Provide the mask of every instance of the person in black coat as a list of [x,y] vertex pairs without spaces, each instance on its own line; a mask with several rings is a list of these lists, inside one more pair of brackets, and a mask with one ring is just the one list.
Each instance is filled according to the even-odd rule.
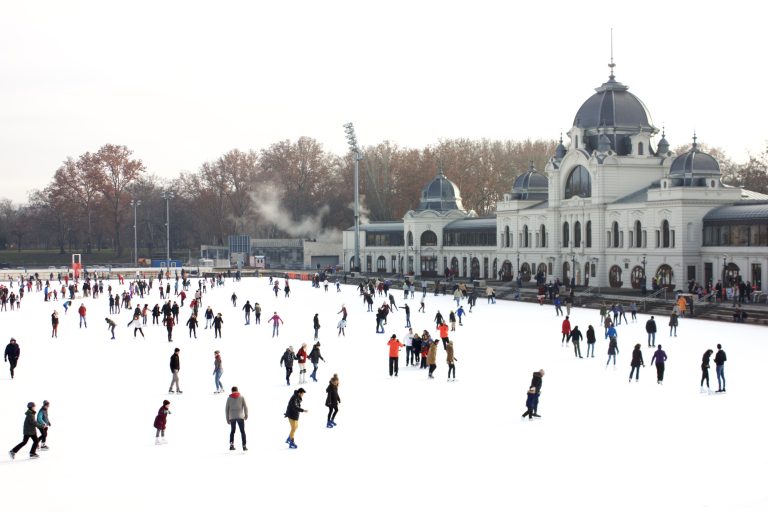
[[[700,385],[700,392],[709,392],[710,388],[709,379],[709,375],[708,371],[710,366],[710,359],[714,350],[708,349],[703,355],[701,364],[702,374]],[[707,389],[705,390],[703,386],[706,380]]]
[[221,330],[223,323],[222,313],[217,313],[217,314],[213,320],[214,336],[215,340],[216,338],[220,338],[222,337]]
[[290,377],[293,371],[293,362],[297,359],[292,346],[289,346],[285,351],[280,360],[280,366],[285,366],[286,376],[286,384],[290,386]]
[[316,342],[318,339],[318,333],[320,326],[318,314],[316,313],[313,318],[314,339]]
[[315,382],[317,382],[316,374],[318,369],[319,361],[322,360],[325,362],[320,350],[320,342],[318,342],[313,345],[313,347],[308,356],[309,359],[313,366],[313,371],[309,377]]
[[543,369],[541,369],[538,371],[533,373],[532,380],[529,388],[534,388],[536,393],[536,397],[535,402],[531,416],[533,417],[540,418],[541,416],[537,414],[538,403],[540,395],[542,384],[542,380],[545,373]]
[[579,326],[575,326],[571,331],[570,336],[573,344],[575,356],[579,358],[583,358],[580,351],[580,342],[583,336],[578,327]]
[[341,401],[338,392],[339,379],[337,374],[334,374],[330,381],[326,390],[327,396],[325,404],[328,408],[327,428],[336,427],[335,418],[338,412],[338,405]]
[[724,368],[724,364],[727,359],[725,351],[722,348],[721,343],[716,346],[718,350],[716,354],[714,359],[716,366],[716,373],[718,381],[718,393],[723,393],[726,391],[725,386]]
[[661,345],[659,345],[657,349],[653,355],[651,363],[656,365],[657,373],[657,384],[662,384],[664,376],[665,366],[665,361],[667,360],[667,356]]
[[34,442],[33,443],[30,452],[30,458],[35,458],[39,457],[36,452],[38,446],[39,440],[37,436],[37,428],[35,406],[35,402],[29,402],[27,405],[28,409],[25,414],[25,418],[23,426],[23,441],[14,447],[9,453],[10,457],[13,459],[20,449],[25,446],[30,439]]
[[173,386],[176,385],[176,393],[181,394],[182,392],[179,387],[179,382],[180,360],[179,355],[180,349],[175,347],[173,354],[170,359],[170,369],[172,373],[172,381],[169,387],[169,393],[173,393]]
[[653,316],[646,322],[646,331],[648,334],[648,346],[650,347],[655,346],[655,335],[657,331],[657,327]]
[[590,350],[591,352],[591,357],[594,358],[594,348],[596,340],[596,337],[594,329],[592,325],[589,325],[586,333],[587,345],[587,357],[590,357]]
[[639,381],[640,366],[644,366],[644,362],[640,344],[636,344],[632,353],[631,366],[631,372],[629,378],[629,383],[635,374],[636,382]]
[[299,417],[300,413],[309,411],[301,408],[301,404],[305,391],[303,388],[298,388],[293,394],[288,404],[285,414],[285,416],[288,420],[291,428],[290,433],[286,441],[291,449],[295,449],[298,447],[295,443],[295,433],[298,427]]
[[6,346],[4,354],[4,360],[9,363],[10,367],[10,375],[13,380],[15,373],[15,369],[17,365],[18,360],[20,356],[20,348],[15,339],[16,338],[11,338],[9,344]]

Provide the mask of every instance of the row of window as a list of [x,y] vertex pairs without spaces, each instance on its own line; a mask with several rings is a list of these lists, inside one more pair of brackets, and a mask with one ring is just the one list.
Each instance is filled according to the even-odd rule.
[[768,246],[768,225],[716,225],[714,226],[704,226],[703,231],[703,246]]

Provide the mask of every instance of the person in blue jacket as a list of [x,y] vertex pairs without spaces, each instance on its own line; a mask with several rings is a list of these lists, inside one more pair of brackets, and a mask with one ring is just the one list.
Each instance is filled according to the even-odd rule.
[[459,325],[461,326],[463,325],[462,320],[463,315],[464,317],[465,312],[462,305],[461,305],[457,308],[456,313],[459,323]]
[[45,451],[49,449],[49,448],[46,444],[48,429],[51,425],[48,415],[48,409],[51,402],[44,400],[42,406],[38,412],[36,420],[37,422],[37,426],[41,433],[40,438],[40,450]]
[[563,314],[563,312],[561,306],[561,300],[559,296],[560,295],[556,295],[554,299],[554,304],[556,311],[556,316],[559,316]]

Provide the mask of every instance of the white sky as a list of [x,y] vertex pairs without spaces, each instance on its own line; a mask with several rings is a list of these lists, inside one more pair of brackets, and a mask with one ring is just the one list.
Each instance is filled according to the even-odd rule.
[[608,76],[610,26],[614,28],[616,74],[648,107],[658,128],[665,124],[671,146],[688,142],[695,128],[702,143],[723,148],[737,162],[762,151],[767,138],[762,124],[768,113],[761,89],[765,81],[763,25],[767,9],[762,3],[682,2],[603,3],[545,2],[360,2],[348,1],[238,2],[146,1],[118,2],[72,1],[2,2],[0,6],[0,170],[4,178],[1,196],[21,203],[30,189],[46,186],[62,159],[95,150],[105,143],[126,144],[158,176],[171,178],[233,149],[260,149],[280,140],[311,136],[335,153],[347,151],[342,123],[353,121],[362,146],[390,140],[404,146],[419,147],[452,137],[504,139],[553,138],[570,127],[577,109]]

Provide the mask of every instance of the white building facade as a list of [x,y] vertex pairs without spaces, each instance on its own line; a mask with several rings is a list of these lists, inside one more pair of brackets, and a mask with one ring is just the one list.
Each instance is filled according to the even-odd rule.
[[[684,288],[689,282],[746,281],[760,290],[768,262],[768,196],[722,184],[718,161],[698,148],[695,135],[689,152],[675,156],[663,133],[657,143],[654,139],[659,134],[645,105],[612,75],[579,109],[567,134],[571,143],[566,147],[561,141],[542,173],[532,167],[516,179],[510,192],[497,205],[495,217],[481,218],[463,208],[459,189],[441,173],[422,190],[419,208],[406,213],[402,221],[361,225],[361,267],[364,272],[407,273],[427,277],[446,275],[447,270],[458,277],[532,280],[535,276],[548,281],[556,279],[582,286],[629,288],[657,285]],[[349,270],[354,257],[354,230],[344,231],[344,263]]]

